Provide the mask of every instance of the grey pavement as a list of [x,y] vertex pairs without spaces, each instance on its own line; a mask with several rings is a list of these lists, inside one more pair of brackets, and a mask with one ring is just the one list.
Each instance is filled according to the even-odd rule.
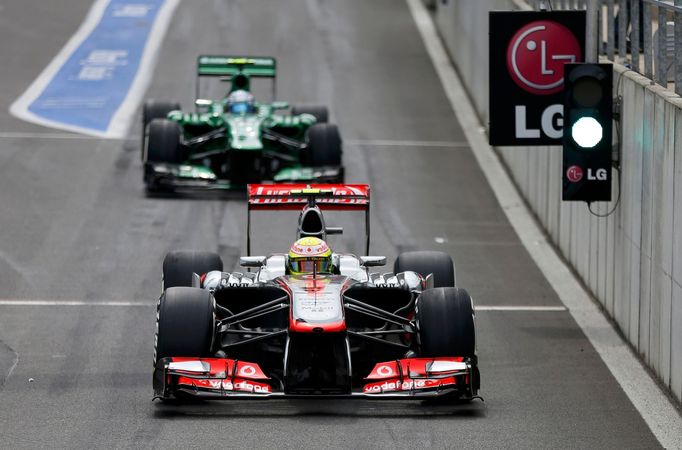
[[[0,9],[0,79],[4,80],[0,96],[0,297],[5,299],[86,300],[95,303],[110,300],[147,302],[148,306],[114,307],[101,306],[57,307],[0,306],[0,448],[336,448],[659,448],[658,443],[568,312],[478,312],[478,345],[484,401],[462,406],[427,405],[408,402],[328,401],[211,402],[171,408],[151,402],[151,364],[156,301],[160,287],[161,260],[172,249],[217,250],[231,268],[245,245],[245,205],[243,199],[206,196],[172,199],[144,197],[138,146],[139,124],[131,130],[131,140],[6,138],[2,132],[51,133],[56,131],[13,119],[6,110],[48,63],[80,24],[91,2],[84,0],[1,2]],[[279,61],[279,97],[294,103],[325,103],[347,142],[344,155],[349,182],[369,182],[372,186],[372,253],[387,255],[391,262],[401,250],[436,249],[449,252],[457,262],[458,285],[469,289],[478,305],[560,305],[559,300],[517,238],[468,148],[456,144],[451,147],[370,145],[375,140],[460,142],[465,141],[405,3],[395,0],[348,1],[314,0],[261,1],[184,0],[177,10],[162,50],[148,97],[179,99],[188,109],[193,101],[195,60],[199,53],[275,55]],[[275,248],[276,238],[264,235],[259,245]]]

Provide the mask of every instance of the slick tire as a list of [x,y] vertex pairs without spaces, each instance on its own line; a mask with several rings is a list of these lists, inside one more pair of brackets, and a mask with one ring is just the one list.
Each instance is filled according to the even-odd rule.
[[328,166],[340,166],[342,158],[342,141],[338,129],[336,125],[323,123],[312,125],[307,132],[307,163],[311,166],[315,167]]
[[413,251],[402,253],[399,255],[394,264],[394,273],[399,273],[407,271],[411,271],[416,272],[425,277],[429,274],[433,274],[434,287],[455,287],[455,270],[453,260],[447,253],[438,251]]
[[309,114],[315,117],[317,124],[323,124],[328,122],[328,116],[329,116],[327,107],[321,106],[304,105],[302,106],[295,106],[291,108],[291,114],[294,115]]
[[213,297],[209,291],[197,288],[179,287],[168,288],[163,294],[157,317],[157,323],[154,361],[171,356],[182,356],[211,357],[215,323],[215,305]]
[[157,162],[173,164],[179,164],[186,160],[188,155],[186,149],[181,142],[181,129],[178,123],[165,119],[153,119],[149,125],[149,135],[147,141],[146,160],[150,162]]
[[144,160],[144,154],[147,136],[148,136],[148,127],[151,121],[155,119],[165,119],[168,113],[172,111],[181,109],[180,103],[176,101],[167,101],[150,99],[145,101],[142,110],[142,120],[141,133],[142,137],[141,144],[141,159]]
[[167,289],[179,286],[192,287],[192,274],[196,273],[200,276],[208,272],[215,270],[223,271],[223,263],[219,255],[213,252],[191,251],[175,251],[167,254],[164,259],[163,264],[163,289]]
[[416,303],[416,316],[420,348],[420,357],[434,357],[459,356],[475,358],[475,332],[473,302],[470,296],[464,289],[451,287],[426,289],[419,297]]

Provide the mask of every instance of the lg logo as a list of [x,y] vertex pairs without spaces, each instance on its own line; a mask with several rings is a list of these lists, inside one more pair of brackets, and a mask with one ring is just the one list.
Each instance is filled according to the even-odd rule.
[[[608,180],[608,173],[606,169],[602,168],[597,169],[593,172],[593,168],[587,168],[587,181],[604,181]],[[566,175],[569,181],[575,183],[581,181],[584,175],[583,170],[580,166],[574,165],[567,169]]]
[[574,182],[572,183],[579,182],[583,177],[583,172],[582,168],[576,165],[575,165],[568,167],[566,174],[569,181]]
[[603,168],[601,168],[596,170],[595,175],[592,174],[592,169],[588,169],[587,174],[587,179],[589,180],[606,181],[607,179],[608,173],[607,175],[607,170]]

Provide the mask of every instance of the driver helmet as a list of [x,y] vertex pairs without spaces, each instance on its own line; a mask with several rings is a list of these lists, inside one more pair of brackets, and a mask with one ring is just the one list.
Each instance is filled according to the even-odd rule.
[[254,96],[246,90],[236,90],[231,92],[227,98],[227,106],[230,113],[235,114],[244,114],[248,113],[253,112],[254,108]]
[[333,272],[332,257],[332,252],[328,245],[321,239],[314,237],[305,237],[297,240],[292,246],[288,254],[288,266],[290,273],[295,275],[308,274],[330,274]]

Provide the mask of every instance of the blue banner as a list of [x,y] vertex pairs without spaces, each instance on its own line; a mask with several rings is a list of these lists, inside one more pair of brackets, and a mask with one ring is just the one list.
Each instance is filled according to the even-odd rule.
[[86,20],[60,53],[21,98],[12,107],[10,111],[21,118],[48,126],[107,137],[123,137],[126,132],[142,96],[146,90],[161,41],[178,0],[97,0],[93,6]]

